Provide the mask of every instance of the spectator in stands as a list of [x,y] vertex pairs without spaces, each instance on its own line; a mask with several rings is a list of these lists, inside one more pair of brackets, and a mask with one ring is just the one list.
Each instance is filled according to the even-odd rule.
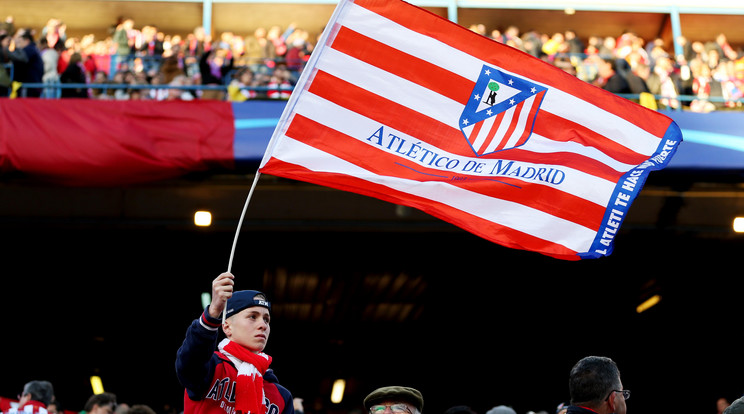
[[[80,53],[76,52],[71,55],[70,60],[64,72],[60,76],[60,82],[64,84],[86,84],[86,80],[85,71],[82,64],[82,58]],[[88,98],[87,86],[77,86],[76,87],[62,88],[61,93],[62,98]]]
[[560,32],[556,32],[545,42],[542,45],[542,51],[549,56],[553,56],[558,53],[567,53],[567,46],[565,43],[564,33]]
[[[147,94],[147,99],[159,101],[164,100],[168,97],[168,90],[164,88],[151,88]],[[152,86],[165,85],[168,83],[164,81],[165,76],[162,72],[158,72],[151,78],[150,83]]]
[[566,56],[559,56],[554,59],[554,66],[555,66],[576,77],[577,72],[575,67],[572,63],[570,57]]
[[718,103],[719,108],[730,107],[734,107],[735,103],[732,100],[738,99],[739,93],[733,80],[733,72],[730,73],[729,69],[729,65],[723,63],[712,69],[712,77],[714,81],[711,85],[711,96],[718,96],[716,88],[716,84],[720,85],[720,95],[725,101],[719,104]]
[[257,70],[258,66],[264,64],[264,60],[269,58],[269,54],[270,52],[268,48],[270,45],[266,38],[266,28],[260,27],[255,29],[252,35],[244,37],[244,54],[247,64],[253,71]]
[[284,32],[281,31],[281,27],[276,25],[269,28],[266,35],[267,44],[267,48],[270,55],[266,63],[270,68],[274,68],[275,62],[285,57],[287,50],[287,39],[289,36],[296,28],[295,24],[290,24]]
[[148,77],[146,73],[142,71],[132,73],[125,81],[131,86],[126,90],[130,100],[142,100],[147,99],[147,89],[141,86],[148,86],[149,82]]
[[710,112],[716,109],[715,104],[710,100],[711,92],[711,85],[714,81],[711,75],[710,68],[700,60],[693,60],[691,63],[691,68],[693,75],[693,82],[692,91],[696,99],[690,102],[690,110],[694,112]]
[[191,33],[187,35],[186,43],[184,52],[189,56],[195,58],[202,56],[205,51],[209,49],[209,45],[210,41],[209,37],[202,26],[198,26]]
[[264,71],[259,71],[254,73],[254,79],[255,77],[254,83],[257,88],[257,99],[267,99],[268,97],[267,90],[269,83],[271,79],[271,73]]
[[296,80],[287,68],[286,64],[282,63],[278,63],[271,76],[267,86],[269,89],[267,92],[267,96],[271,99],[285,99],[289,98],[293,86]]
[[493,40],[499,43],[504,43],[504,36],[502,32],[499,28],[496,28],[492,29],[490,34],[489,37]]
[[505,43],[517,48],[521,48],[522,39],[520,36],[520,29],[514,25],[510,25],[505,29],[503,34],[504,42]]
[[5,34],[11,36],[15,33],[15,28],[14,17],[10,15],[9,15],[1,22],[0,23],[0,34]]
[[[640,63],[643,63],[647,65],[650,63],[650,59],[648,53],[644,47],[645,43],[643,39],[637,36],[632,39],[632,41],[630,49],[624,59],[628,64],[631,70],[635,69],[635,66]],[[627,76],[627,72],[625,75]]]
[[[31,29],[24,28],[18,30],[14,38],[15,47],[21,49],[25,53],[27,60],[25,61],[14,61],[14,80],[23,83],[41,83],[44,70],[44,67],[39,50],[34,40]],[[26,97],[39,97],[41,94],[41,88],[27,88],[26,93]]]
[[711,69],[716,67],[722,62],[721,57],[721,53],[719,49],[715,45],[713,42],[708,42],[705,47],[706,61],[708,65]]
[[599,47],[601,44],[601,40],[599,36],[589,36],[586,47],[584,51],[585,56],[586,55],[592,55],[599,54]]
[[10,95],[12,81],[11,74],[13,67],[15,61],[28,61],[24,51],[16,48],[11,51],[10,46],[13,38],[9,35],[4,33],[0,33],[0,97],[6,97]]
[[[110,99],[106,88],[101,87],[99,88],[90,88],[90,97],[94,99],[103,99],[101,100]],[[92,85],[107,85],[109,82],[109,80],[106,73],[102,71],[95,72],[95,74],[91,82]]]
[[[721,62],[726,66],[729,74],[729,81],[728,81],[731,99],[739,100],[744,98],[744,58],[734,61]],[[732,107],[742,107],[742,102],[733,102],[729,105]]]
[[256,90],[254,89],[256,85],[255,80],[256,80],[253,71],[248,67],[243,67],[236,71],[233,78],[228,86],[228,100],[236,102],[242,102],[251,99],[255,99],[258,95]]
[[606,57],[610,57],[614,56],[615,49],[617,45],[617,42],[614,36],[606,36],[601,39],[601,43],[598,46],[598,53],[601,57],[605,58]]
[[47,23],[42,29],[39,39],[40,44],[42,39],[46,39],[48,46],[54,48],[58,41],[64,43],[66,40],[66,25],[60,20],[56,18],[50,18]]
[[594,84],[610,92],[618,94],[626,94],[631,92],[627,81],[622,74],[618,73],[617,66],[617,60],[611,57],[599,59],[598,73]]
[[308,33],[303,30],[297,30],[289,37],[289,47],[285,56],[285,60],[288,69],[296,76],[301,72],[311,52],[311,46],[308,40]]
[[[202,85],[207,85],[218,86],[222,85],[227,73],[231,71],[233,66],[231,57],[226,50],[218,47],[218,43],[215,43],[211,49],[203,54],[199,61],[199,65]],[[204,90],[202,94],[202,99],[215,99],[222,100],[225,94],[218,90]]]
[[195,99],[193,93],[187,89],[181,88],[179,87],[184,86],[192,86],[192,82],[189,78],[184,75],[179,75],[170,82],[169,85],[174,87],[167,90],[166,100],[177,100],[190,101]]
[[626,31],[621,34],[616,40],[615,43],[616,45],[612,55],[613,56],[619,59],[625,59],[634,49],[637,36],[634,33]]
[[567,45],[567,50],[564,52],[574,55],[582,54],[584,52],[585,46],[583,42],[577,37],[575,31],[568,29],[570,30],[565,30],[564,35],[565,41]]
[[58,68],[59,62],[59,53],[57,49],[49,46],[48,42],[46,37],[40,37],[39,43],[40,53],[43,65],[43,70],[42,81],[52,83],[57,82],[59,78]]
[[136,51],[136,56],[140,58],[143,66],[143,70],[147,72],[158,70],[164,53],[163,34],[157,30],[157,27],[153,25],[148,25],[143,27],[141,31],[142,35],[142,41]]
[[[159,70],[155,71],[161,73],[163,76],[162,83],[169,83],[178,76],[186,74],[186,73],[180,64],[177,56],[170,56],[163,59]],[[147,71],[152,76],[154,72]]]
[[243,36],[235,34],[233,34],[230,43],[230,47],[232,52],[234,64],[236,66],[244,66],[248,63],[245,59],[245,40]]
[[691,42],[684,36],[679,35],[676,39],[676,43],[682,51],[681,57],[685,62],[689,62],[696,58],[696,54],[694,48],[693,49],[694,42]]
[[715,42],[718,47],[719,54],[729,60],[733,61],[737,59],[738,55],[731,45],[729,43],[725,34],[721,33],[716,36]]
[[677,99],[680,93],[681,85],[679,75],[674,70],[674,66],[672,60],[666,56],[661,56],[656,59],[656,62],[648,79],[647,84],[651,93],[657,96],[661,96],[659,103],[664,107],[676,109],[680,109],[680,101]]
[[476,24],[474,24],[470,25],[469,30],[470,30],[481,35],[486,36],[486,28],[484,24],[480,23]]
[[647,80],[650,74],[650,68],[648,64],[639,61],[626,75],[626,78],[631,95],[632,94],[650,93],[647,83]]
[[80,49],[79,43],[76,38],[70,38],[63,44],[59,42],[57,44],[55,47],[59,54],[57,72],[61,74],[65,69],[69,61],[71,54],[76,51]]
[[[57,72],[59,57],[59,53],[55,48],[49,47],[47,38],[42,36],[39,41],[40,53],[43,65],[43,69],[42,82],[46,84],[55,84],[59,82],[59,73]],[[42,97],[56,97],[56,89],[52,87],[45,87],[42,92]]]
[[134,22],[131,18],[124,19],[117,27],[112,39],[115,44],[116,50],[116,59],[113,67],[117,69],[123,69],[121,65],[125,64],[129,67],[134,43],[129,33],[133,30]]
[[129,88],[119,88],[115,90],[114,97],[115,100],[131,100],[131,92],[136,89],[137,82],[135,76],[135,72],[131,71],[120,71],[115,74],[115,77],[113,83],[121,85],[129,85],[133,87]]
[[525,33],[519,38],[509,37],[506,44],[516,48],[522,50],[535,57],[539,57],[542,52],[542,41],[538,33],[530,31]]

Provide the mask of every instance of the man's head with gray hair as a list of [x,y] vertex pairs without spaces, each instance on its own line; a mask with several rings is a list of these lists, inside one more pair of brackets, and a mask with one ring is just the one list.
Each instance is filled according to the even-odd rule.
[[25,384],[22,392],[21,397],[27,396],[32,400],[40,402],[46,405],[50,404],[54,398],[54,391],[51,382],[34,380]]

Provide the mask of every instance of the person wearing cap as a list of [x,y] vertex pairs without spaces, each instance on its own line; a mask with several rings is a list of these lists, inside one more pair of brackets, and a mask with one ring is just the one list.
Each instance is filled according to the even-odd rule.
[[[264,352],[270,333],[270,322],[271,304],[263,293],[253,290],[234,291],[234,276],[230,273],[221,273],[212,283],[212,300],[200,317],[191,323],[176,358],[176,375],[185,389],[183,414],[294,414],[293,397],[287,389],[279,384],[276,376],[270,366],[272,358]],[[226,337],[217,343],[220,326]]]
[[611,358],[599,356],[588,356],[578,361],[570,371],[569,380],[570,405],[567,409],[566,414],[627,414],[626,400],[630,397],[630,391],[623,388],[618,367]]
[[369,414],[421,414],[423,407],[423,398],[421,393],[417,390],[413,388],[402,386],[386,386],[375,390],[366,396],[363,402],[365,408]]

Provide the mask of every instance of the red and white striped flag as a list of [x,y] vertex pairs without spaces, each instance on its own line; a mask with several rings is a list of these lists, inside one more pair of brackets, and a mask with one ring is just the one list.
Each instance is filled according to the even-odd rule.
[[414,207],[501,245],[570,260],[599,257],[611,254],[615,235],[650,171],[665,167],[683,138],[679,129],[670,118],[592,86],[539,59],[491,40],[429,12],[399,0],[341,0],[282,115],[258,171],[376,197],[394,203]]

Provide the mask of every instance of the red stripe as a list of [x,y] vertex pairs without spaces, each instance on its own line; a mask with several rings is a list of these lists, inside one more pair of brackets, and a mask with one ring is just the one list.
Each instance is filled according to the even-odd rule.
[[346,27],[341,27],[337,35],[333,41],[332,48],[363,61],[371,65],[418,84],[439,94],[461,103],[465,104],[468,100],[475,83],[470,80],[417,57],[412,56],[401,51],[358,33]]
[[510,248],[539,252],[548,256],[566,260],[580,260],[576,252],[558,244],[529,235],[511,228],[500,225],[462,211],[444,204],[396,190],[358,178],[342,174],[328,173],[318,173],[297,165],[289,164],[272,157],[262,169],[265,173],[303,181],[373,197],[397,204],[404,205],[419,209],[433,216],[457,226],[482,238]]
[[556,141],[575,142],[586,146],[595,148],[612,158],[620,162],[635,165],[642,163],[648,158],[648,156],[635,152],[603,136],[596,133],[581,125],[546,111],[541,111],[535,122],[534,132],[545,137]]
[[[397,103],[383,98],[357,86],[342,80],[322,71],[318,71],[309,89],[310,92],[359,114],[411,136],[420,136],[422,131],[426,131],[427,142],[440,148],[446,148],[451,153],[472,158],[474,152],[461,132],[438,121]],[[551,154],[533,153],[517,149],[510,150],[485,156],[486,159],[500,159],[543,164],[550,163],[560,166],[565,166],[613,181],[617,180],[622,174],[594,159],[582,155],[570,153],[555,153]]]
[[[473,129],[471,131],[469,135],[471,145],[473,145],[477,139],[479,134],[483,127],[485,121],[481,121],[473,125]],[[476,152],[481,153],[480,149],[476,149]]]
[[498,114],[487,137],[486,142],[484,145],[487,146],[493,139],[495,135],[498,130],[499,125],[502,123],[505,116],[505,111],[503,111]]
[[512,47],[496,42],[425,10],[402,1],[376,0],[354,0],[356,4],[406,27],[411,30],[436,39],[454,48],[483,60],[487,63],[541,82],[575,96],[596,106],[618,115],[658,137],[662,137],[672,122],[670,118],[589,84],[550,64]]
[[[493,140],[496,133],[500,124],[499,119],[496,119],[491,126],[487,134],[483,144],[481,148],[487,148]],[[503,112],[499,114],[498,113],[497,118],[503,114]],[[482,122],[485,123],[485,121]]]
[[512,119],[508,128],[496,149],[497,151],[503,149],[508,141],[509,138],[516,129],[518,122],[519,115],[525,103],[521,102],[514,107],[514,112],[511,119]]
[[318,71],[309,89],[310,92],[380,123],[412,136],[420,136],[422,132],[426,133],[427,142],[439,148],[446,148],[450,153],[466,156],[473,156],[472,149],[468,146],[463,134],[459,131],[437,120],[397,103],[381,97],[367,90],[340,79],[323,71]]
[[[307,118],[297,113],[286,132],[286,136],[302,142],[319,150],[350,162],[376,174],[418,181],[445,181],[453,185],[488,197],[511,201],[531,207],[597,231],[605,211],[604,207],[548,186],[500,176],[487,179],[455,174],[438,169],[425,167],[420,164],[385,152]],[[549,200],[542,203],[538,200]]]
[[538,111],[546,92],[543,91],[538,94],[534,98],[527,118],[527,122],[524,129],[522,136],[518,142],[517,146],[524,144],[527,140],[533,131],[536,118],[537,111]]

